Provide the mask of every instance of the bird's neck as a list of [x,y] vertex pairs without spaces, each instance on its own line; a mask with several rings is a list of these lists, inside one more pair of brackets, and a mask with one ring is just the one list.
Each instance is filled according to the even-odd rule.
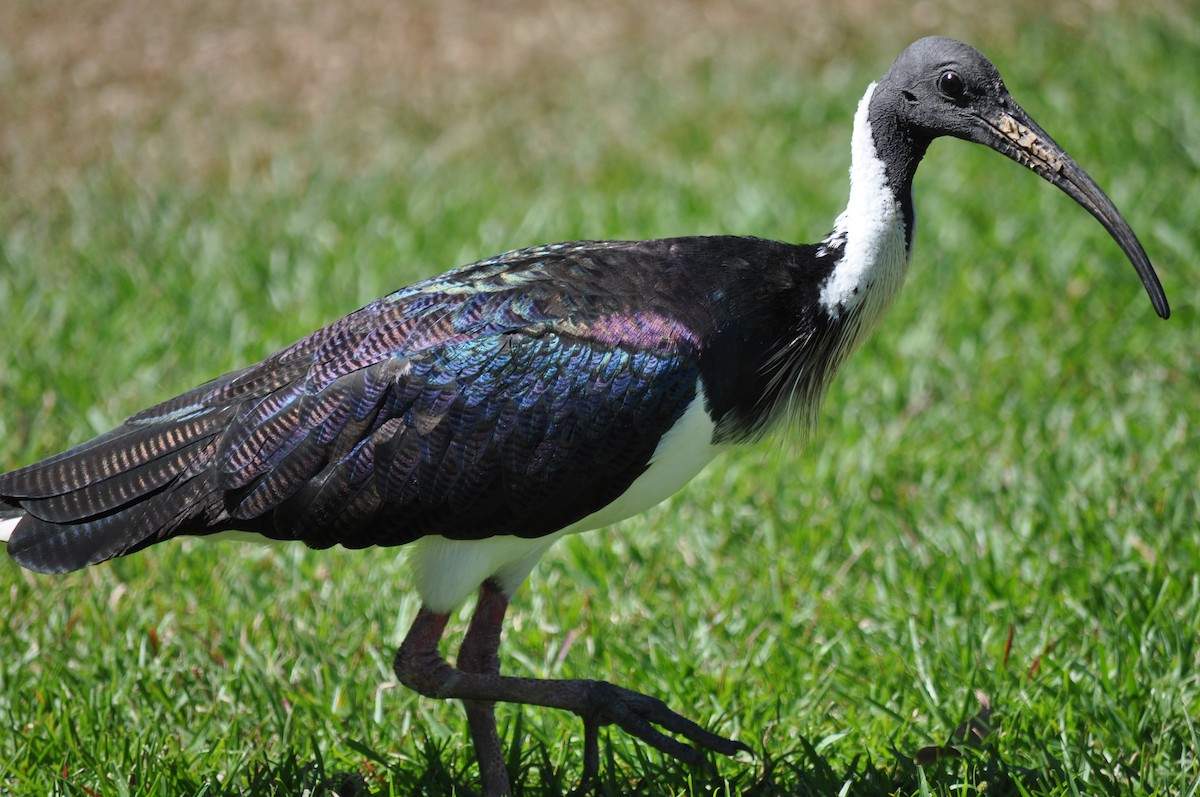
[[[900,127],[895,109],[886,107],[871,85],[857,108],[853,132],[849,200],[832,233],[821,243],[789,258],[766,250],[757,257],[745,256],[744,247],[733,261],[760,264],[744,288],[729,293],[748,301],[748,306],[731,315],[740,321],[726,325],[708,344],[706,390],[712,416],[718,420],[715,436],[718,442],[744,442],[756,439],[778,423],[789,419],[796,428],[811,429],[827,387],[836,370],[874,328],[897,294],[907,272],[913,221],[911,190],[913,174],[925,147]],[[710,317],[724,317],[726,292],[716,291],[718,304],[705,311]],[[744,272],[727,267],[720,272],[728,278]]]
[[835,229],[821,245],[828,256],[839,258],[820,288],[819,304],[831,319],[845,322],[847,331],[842,357],[849,353],[874,327],[897,294],[907,272],[912,234],[915,220],[911,197],[912,178],[924,149],[905,137],[893,122],[894,114],[886,113],[875,100],[875,84],[871,85],[858,106],[853,128],[849,202],[835,223]]

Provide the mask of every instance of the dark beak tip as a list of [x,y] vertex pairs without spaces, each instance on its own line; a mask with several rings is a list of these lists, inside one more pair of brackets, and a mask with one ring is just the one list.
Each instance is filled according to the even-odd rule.
[[1170,318],[1170,308],[1163,289],[1151,264],[1136,236],[1116,207],[1090,176],[1005,92],[1001,98],[994,117],[973,130],[972,140],[990,147],[1029,169],[1070,196],[1101,223],[1129,258],[1142,281],[1157,315],[1164,320]]

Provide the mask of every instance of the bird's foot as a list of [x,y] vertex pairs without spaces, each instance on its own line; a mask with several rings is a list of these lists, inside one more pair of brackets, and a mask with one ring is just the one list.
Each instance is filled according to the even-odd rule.
[[543,706],[571,711],[582,718],[585,726],[583,789],[595,782],[599,771],[599,727],[612,724],[659,751],[689,765],[702,765],[706,760],[702,749],[729,756],[752,751],[746,744],[713,733],[670,709],[663,701],[604,681],[588,680],[546,680],[505,676],[493,673],[469,673],[451,667],[434,654],[424,651],[413,657],[402,647],[396,661],[396,671],[402,682],[427,696],[465,700],[467,704],[487,796],[508,794],[508,784],[498,738],[495,734],[491,703],[504,702]]
[[[584,760],[583,783],[585,787],[599,775],[599,728],[613,723],[630,735],[683,763],[695,766],[705,763],[705,757],[699,748],[729,756],[742,752],[752,753],[752,749],[743,743],[715,734],[669,708],[663,701],[604,681],[564,681],[560,684],[577,686],[582,694],[581,706],[570,708],[584,720]],[[689,745],[663,733],[659,728],[682,737],[694,745]]]
[[426,696],[464,701],[480,767],[485,797],[500,797],[511,793],[500,740],[495,728],[494,703],[501,702],[541,706],[569,711],[581,717],[584,723],[584,765],[581,792],[592,790],[599,774],[599,727],[612,724],[657,750],[691,766],[705,763],[705,750],[729,756],[751,751],[747,745],[715,734],[670,709],[663,701],[604,681],[537,679],[500,675],[495,650],[499,640],[498,627],[507,598],[491,583],[484,585],[480,602],[459,655],[458,667],[453,667],[441,657],[437,645],[449,615],[422,609],[396,655],[394,668],[400,682]]

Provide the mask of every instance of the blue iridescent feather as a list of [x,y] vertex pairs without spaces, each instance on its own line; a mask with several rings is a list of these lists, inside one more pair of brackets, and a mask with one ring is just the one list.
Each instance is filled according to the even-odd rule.
[[[734,440],[758,435],[781,403],[770,391],[769,356],[813,333],[812,319],[792,310],[804,306],[799,275],[777,266],[801,262],[789,245],[737,238],[690,238],[643,242],[578,242],[517,251],[461,267],[388,295],[259,362],[135,415],[112,433],[30,467],[0,476],[0,499],[21,506],[27,514],[10,543],[9,553],[34,569],[69,570],[136,550],[180,533],[203,534],[235,529],[321,546],[401,545],[430,534],[462,539],[507,535],[535,537],[554,532],[612,503],[645,469],[659,442],[696,398],[701,384],[719,434]],[[792,327],[765,326],[754,319],[790,317]],[[736,358],[731,369],[727,350],[757,353]]]

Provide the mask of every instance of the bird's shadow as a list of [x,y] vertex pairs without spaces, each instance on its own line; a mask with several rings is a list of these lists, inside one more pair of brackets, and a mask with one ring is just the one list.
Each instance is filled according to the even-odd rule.
[[[706,769],[689,768],[647,753],[633,766],[617,761],[610,745],[604,745],[600,778],[583,789],[577,782],[578,769],[554,761],[554,751],[537,743],[511,753],[508,766],[515,797],[564,797],[583,794],[601,797],[666,794],[739,795],[746,797],[798,797],[838,795],[882,795],[956,792],[966,787],[992,795],[1024,795],[1037,790],[1057,766],[1057,759],[1040,756],[1046,766],[1036,769],[1011,764],[990,746],[953,750],[929,763],[918,763],[914,756],[894,750],[886,759],[876,760],[863,753],[848,763],[826,756],[805,739],[799,739],[795,749],[779,754],[764,753],[761,758],[740,768],[723,761]],[[463,767],[458,741],[426,737],[403,759],[350,745],[365,755],[359,771],[328,770],[320,756],[287,755],[287,760],[265,765],[238,784],[207,784],[202,793],[230,796],[272,797],[305,793],[314,797],[367,797],[371,795],[403,794],[418,797],[475,797],[480,791],[475,767]]]
[[1045,773],[1009,763],[996,750],[985,748],[942,748],[946,752],[933,761],[918,763],[917,756],[894,749],[885,759],[879,760],[863,754],[854,757],[849,763],[839,762],[818,752],[807,739],[800,739],[798,747],[790,752],[775,756],[765,756],[755,780],[736,792],[747,797],[806,797],[810,795],[849,795],[942,794],[965,790],[993,795],[1027,795],[1043,778]]

